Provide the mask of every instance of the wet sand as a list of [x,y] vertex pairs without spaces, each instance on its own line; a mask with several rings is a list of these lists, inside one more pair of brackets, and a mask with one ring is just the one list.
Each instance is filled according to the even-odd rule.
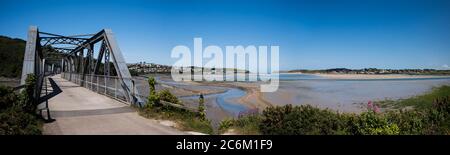
[[262,84],[259,82],[201,82],[201,84],[208,86],[216,86],[230,88],[235,88],[243,90],[246,92],[246,95],[242,97],[237,100],[235,100],[235,102],[246,106],[251,109],[257,108],[261,110],[267,107],[272,105],[272,104],[264,99],[261,94],[259,85]]
[[271,103],[275,105],[284,105],[288,104],[299,105],[305,105],[307,104],[321,108],[328,108],[334,111],[353,113],[359,113],[366,110],[364,104],[370,101],[376,101],[390,99],[392,100],[408,98],[428,92],[434,87],[438,87],[444,85],[450,85],[450,79],[406,79],[394,79],[392,80],[385,79],[381,80],[308,80],[286,81],[281,81],[278,91],[273,93],[263,93],[263,98]]
[[[239,89],[246,92],[242,97],[236,98],[225,99],[232,103],[243,105],[250,109],[258,108],[261,111],[267,107],[275,105],[280,106],[288,104],[299,105],[304,105],[308,104],[323,109],[327,108],[335,111],[353,113],[357,113],[366,110],[362,103],[372,100],[396,99],[405,98],[425,93],[433,87],[444,85],[450,85],[450,76],[401,75],[378,75],[334,74],[288,74],[280,76],[280,87],[276,92],[270,93],[264,93],[260,92],[260,86],[263,82],[210,82],[206,81],[198,82],[174,82],[169,75],[157,75],[158,84],[156,90],[168,89],[177,96],[182,98],[188,96],[198,95],[200,93],[205,94],[221,94],[230,89]],[[235,117],[234,115],[219,105],[216,97],[205,98],[205,102],[207,107],[207,115],[208,119],[212,120],[213,125],[217,126],[219,122],[225,118]],[[184,105],[194,107],[198,106],[198,99],[183,99]],[[142,93],[148,94],[148,85],[143,77],[139,85],[147,85],[147,92],[143,91]]]
[[[205,85],[197,82],[174,82],[168,74],[152,74],[157,80],[156,91],[160,91],[164,89],[168,90],[173,94],[181,99],[182,98],[190,96],[199,95],[200,93],[205,95],[214,94],[224,93],[227,89],[222,89],[214,87],[209,87],[209,85]],[[205,98],[206,111],[208,120],[211,120],[212,125],[217,128],[220,122],[225,118],[230,118],[234,116],[220,107],[216,102],[216,98]],[[140,95],[145,99],[149,93],[149,86],[146,77],[132,77],[134,79]],[[182,99],[184,105],[188,107],[194,108],[198,108],[198,99]]]

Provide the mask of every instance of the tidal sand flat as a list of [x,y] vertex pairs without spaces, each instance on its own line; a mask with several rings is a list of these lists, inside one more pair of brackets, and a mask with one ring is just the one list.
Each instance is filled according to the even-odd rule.
[[[283,105],[288,104],[299,105],[308,104],[322,108],[328,108],[337,111],[358,113],[365,110],[365,106],[360,105],[372,100],[399,99],[406,98],[425,93],[435,87],[443,85],[450,85],[450,78],[446,77],[426,76],[422,76],[418,78],[412,78],[416,76],[403,75],[392,77],[394,76],[366,76],[367,78],[360,79],[353,77],[350,79],[345,79],[340,76],[337,78],[329,78],[334,76],[305,75],[309,78],[301,78],[303,75],[297,75],[297,80],[290,78],[285,81],[282,74],[279,79],[281,80],[279,90],[273,93],[263,93],[262,98],[275,105]],[[317,76],[317,78],[311,78],[311,76]],[[345,75],[347,78],[351,76]]]
[[[445,85],[450,85],[450,77],[438,76],[421,76],[399,75],[339,75],[293,74],[280,74],[279,78],[280,82],[279,88],[276,92],[266,93],[260,92],[259,88],[260,82],[179,82],[173,81],[169,75],[154,75],[159,83],[156,87],[157,91],[164,89],[168,89],[175,95],[181,99],[186,106],[193,107],[198,106],[198,98],[200,93],[204,94],[207,108],[207,117],[216,125],[223,119],[229,117],[236,117],[239,113],[247,110],[256,108],[260,111],[269,106],[290,104],[297,105],[304,105],[308,104],[320,108],[327,108],[336,111],[343,112],[358,113],[366,110],[363,103],[370,101],[407,98],[413,96],[425,93],[435,87]],[[140,94],[148,95],[148,85],[144,77],[139,77],[136,83]]]
[[[235,117],[240,111],[244,111],[246,109],[246,105],[239,104],[234,102],[234,101],[245,95],[246,92],[242,90],[234,88],[219,86],[214,86],[206,84],[195,82],[176,82],[171,79],[170,75],[166,74],[154,74],[149,76],[154,76],[157,80],[156,91],[160,91],[164,89],[167,89],[181,100],[185,106],[193,108],[197,108],[199,100],[199,94],[203,94],[205,98],[205,102],[207,115],[207,118],[212,121],[212,126],[218,126],[219,122],[225,118]],[[144,100],[148,97],[149,91],[149,86],[146,77],[134,77],[135,82],[138,89],[139,93]]]

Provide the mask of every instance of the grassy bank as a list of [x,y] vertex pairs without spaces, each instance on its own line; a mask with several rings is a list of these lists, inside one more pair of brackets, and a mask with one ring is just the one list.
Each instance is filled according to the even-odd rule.
[[[203,97],[199,99],[199,106],[197,111],[188,110],[183,108],[183,104],[177,97],[172,94],[167,90],[163,90],[157,93],[155,87],[157,81],[152,77],[148,77],[148,81],[150,89],[146,104],[143,108],[139,108],[139,114],[147,118],[155,119],[160,120],[169,120],[175,122],[178,129],[185,131],[192,131],[204,133],[209,134],[213,134],[214,132],[212,127],[210,121],[206,119],[204,101]],[[163,104],[162,101],[171,103],[178,106],[172,106],[169,104]]]
[[257,115],[251,115],[243,117],[236,119],[227,119],[222,121],[219,125],[219,129],[218,129],[220,134],[234,134],[253,135],[259,135],[261,134],[260,129],[261,117]]
[[393,100],[389,100],[377,101],[374,103],[379,104],[381,108],[384,108],[390,110],[395,110],[407,108],[422,109],[422,110],[432,108],[433,103],[437,98],[449,96],[450,94],[450,86],[440,86],[442,87],[438,87],[431,89],[433,90],[425,94],[416,96],[409,98],[405,99]]
[[[221,133],[232,132],[236,134],[301,135],[412,135],[433,135],[450,134],[450,86],[443,86],[434,89],[429,93],[407,99],[394,101],[386,101],[368,105],[367,111],[360,114],[339,113],[326,109],[320,109],[307,105],[295,106],[289,105],[266,108],[262,114],[245,116],[237,119],[229,120],[224,120],[219,127]],[[378,105],[397,107],[399,109],[386,112],[379,112]],[[411,107],[406,110],[400,107]]]
[[209,121],[200,119],[197,113],[191,112],[186,110],[165,106],[163,106],[153,107],[148,106],[144,108],[139,108],[139,112],[141,116],[143,116],[147,118],[159,120],[169,120],[174,122],[177,124],[176,128],[177,128],[184,131],[192,131],[204,133],[209,134],[214,134],[213,129]]

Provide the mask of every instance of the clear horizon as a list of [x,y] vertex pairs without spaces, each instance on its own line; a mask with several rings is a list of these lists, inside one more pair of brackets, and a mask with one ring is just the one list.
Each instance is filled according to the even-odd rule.
[[357,69],[368,68],[391,69],[449,69],[450,61],[450,1],[442,0],[427,1],[417,0],[377,1],[373,0],[361,1],[265,1],[204,1],[200,0],[190,1],[108,1],[108,3],[100,1],[58,1],[54,0],[36,1],[7,1],[0,6],[0,35],[16,38],[26,39],[27,30],[30,25],[37,25],[41,31],[65,35],[95,33],[104,28],[111,28],[128,63],[142,62],[171,65],[177,60],[169,58],[172,48],[178,45],[185,45],[192,48],[193,38],[201,36],[204,40],[204,46],[217,45],[224,47],[228,45],[276,45],[280,46],[280,70],[342,68]]

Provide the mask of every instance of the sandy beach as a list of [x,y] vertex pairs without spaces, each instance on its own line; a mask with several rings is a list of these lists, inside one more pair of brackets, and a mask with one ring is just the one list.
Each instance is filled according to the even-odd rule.
[[397,74],[309,74],[319,76],[324,78],[335,79],[404,79],[431,78],[450,78],[450,76],[446,76],[430,75],[415,75]]
[[215,86],[231,88],[236,88],[244,90],[246,93],[246,95],[242,97],[237,100],[237,103],[245,105],[250,108],[254,108],[263,109],[267,107],[272,105],[272,104],[264,99],[260,91],[259,85],[262,83],[257,83],[237,82],[202,82],[203,85],[211,86]]

